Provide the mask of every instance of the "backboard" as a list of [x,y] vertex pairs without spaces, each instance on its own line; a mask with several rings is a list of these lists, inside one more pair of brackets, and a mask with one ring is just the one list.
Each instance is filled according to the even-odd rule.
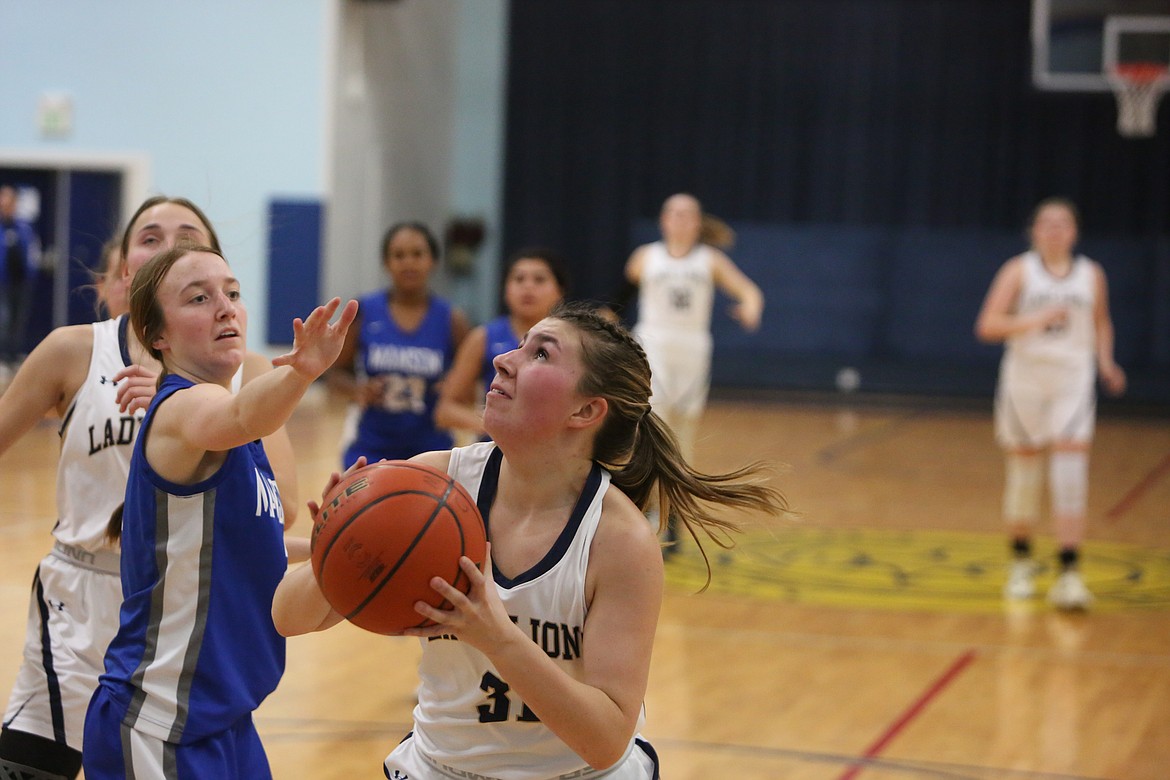
[[1032,0],[1033,82],[1038,89],[1061,91],[1107,91],[1111,89],[1106,75],[1118,63],[1148,62],[1170,66],[1170,0]]

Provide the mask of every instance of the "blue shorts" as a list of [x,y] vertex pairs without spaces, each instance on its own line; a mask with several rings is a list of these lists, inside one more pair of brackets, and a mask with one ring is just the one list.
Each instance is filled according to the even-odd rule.
[[112,697],[103,686],[99,686],[92,699],[85,719],[83,765],[85,780],[124,780],[128,778],[158,778],[162,780],[204,780],[209,777],[218,780],[271,780],[272,776],[268,761],[251,716],[245,717],[229,728],[189,744],[170,743],[123,725],[127,706]]

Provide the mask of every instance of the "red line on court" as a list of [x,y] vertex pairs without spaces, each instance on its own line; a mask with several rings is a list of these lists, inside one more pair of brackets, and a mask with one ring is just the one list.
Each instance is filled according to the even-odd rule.
[[1112,507],[1106,513],[1106,520],[1113,523],[1132,507],[1145,492],[1170,471],[1170,455],[1168,455],[1156,466]]
[[[904,712],[890,725],[880,738],[873,743],[860,758],[871,759],[879,755],[908,724],[922,712],[931,701],[935,698],[975,659],[977,654],[975,650],[969,650],[964,653]],[[861,773],[866,766],[862,763],[853,763],[837,780],[851,780]]]

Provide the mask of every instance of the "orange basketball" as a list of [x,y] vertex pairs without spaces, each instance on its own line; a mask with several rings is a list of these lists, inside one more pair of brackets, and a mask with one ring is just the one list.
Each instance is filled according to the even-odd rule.
[[437,575],[466,593],[471,585],[459,566],[459,558],[465,555],[481,566],[486,554],[486,531],[475,501],[453,477],[427,465],[404,461],[384,461],[364,467],[344,477],[324,498],[311,538],[311,565],[325,598],[335,610],[360,627],[379,634],[397,634],[407,628],[432,624],[413,608],[418,600],[443,609],[450,606],[429,584]]

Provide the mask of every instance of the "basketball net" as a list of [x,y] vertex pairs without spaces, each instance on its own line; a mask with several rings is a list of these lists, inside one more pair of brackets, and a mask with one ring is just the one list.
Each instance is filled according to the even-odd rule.
[[1109,76],[1109,82],[1116,97],[1118,109],[1117,130],[1123,137],[1136,138],[1153,137],[1156,132],[1156,110],[1162,95],[1170,86],[1170,67],[1153,63],[1127,63],[1118,65]]

